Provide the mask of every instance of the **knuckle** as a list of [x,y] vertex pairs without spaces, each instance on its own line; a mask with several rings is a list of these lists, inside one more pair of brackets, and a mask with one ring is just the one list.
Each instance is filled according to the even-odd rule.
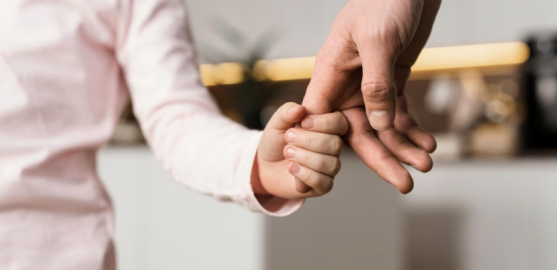
[[333,174],[336,166],[333,158],[328,158],[327,160],[323,162],[324,164],[324,173],[328,174]]
[[[311,140],[308,140],[306,132],[302,132],[304,131],[300,132],[296,132],[296,139],[295,143],[298,147],[299,146],[306,148],[308,144]],[[296,130],[294,127],[293,130]]]
[[317,161],[316,162],[316,169],[317,167],[319,171],[324,173],[329,172],[331,164],[330,163],[327,159],[323,158],[321,158]]
[[309,153],[304,153],[302,156],[302,160],[303,164],[310,164],[312,160],[311,155],[307,154]]
[[313,178],[314,178],[314,174],[313,170],[308,170],[302,175],[301,175],[299,179],[301,180],[307,185],[315,189],[316,189],[315,184]]
[[349,128],[349,124],[348,121],[345,116],[341,113],[339,113],[340,117],[342,117],[341,122],[341,134],[338,135],[344,135],[348,132]]
[[311,187],[310,179],[311,175],[311,170],[307,170],[302,167],[304,166],[301,166],[302,168],[300,172],[294,176],[299,180],[306,184],[307,185]]
[[333,178],[329,176],[315,171],[311,171],[311,175],[309,176],[308,180],[313,187],[319,192],[324,193],[322,194],[329,192],[331,189],[331,183]]
[[340,136],[345,135],[348,130],[348,123],[343,113],[339,112],[335,112],[332,116],[330,120],[331,132],[335,134]]
[[321,195],[322,195],[326,192],[324,192],[326,185],[326,180],[324,176],[320,174],[314,173],[313,174],[311,180],[315,190]]
[[290,108],[294,107],[294,106],[293,102],[289,102],[287,103],[286,103],[280,107],[278,111],[279,111],[280,115],[282,115],[286,114],[289,110]]
[[386,79],[382,76],[376,77],[378,75],[372,75],[373,79],[372,79],[364,83],[363,82],[361,87],[362,93],[365,97],[376,100],[385,100],[389,98],[391,94],[391,88],[389,84]]
[[330,192],[332,190],[333,186],[333,179],[332,177],[324,176],[322,180],[322,188],[320,189],[322,193],[322,194],[326,194]]
[[341,168],[341,162],[339,158],[335,158],[331,160],[330,170],[332,175],[334,176],[334,175],[338,174]]
[[322,122],[321,126],[321,130],[325,131],[326,132],[330,131],[334,126],[331,122],[332,122],[330,118],[329,117],[325,117]]
[[359,32],[359,36],[361,40],[371,44],[375,43],[386,44],[392,45],[389,47],[390,53],[398,52],[402,49],[403,41],[407,39],[406,36],[408,35],[407,31],[401,30],[396,22],[392,17],[386,18],[390,20],[394,23],[387,23],[383,24],[379,27],[369,28]]
[[338,155],[341,153],[344,144],[342,140],[339,136],[335,136],[335,137],[331,142],[332,152],[333,150],[334,155]]
[[316,137],[316,135],[312,133],[308,134],[307,133],[305,144],[307,147],[307,149],[319,149],[320,146],[318,141],[316,139],[319,137]]
[[329,176],[310,170],[306,176],[305,180],[306,184],[313,188],[317,193],[319,196],[328,193],[332,188],[333,182],[333,178]]

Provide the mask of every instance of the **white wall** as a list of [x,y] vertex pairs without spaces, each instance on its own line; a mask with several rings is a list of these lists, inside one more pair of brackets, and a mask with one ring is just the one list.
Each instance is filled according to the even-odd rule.
[[101,151],[98,160],[99,172],[111,196],[115,207],[116,225],[116,245],[119,270],[131,270],[226,269],[259,270],[264,266],[264,217],[247,211],[233,204],[220,202],[187,189],[171,179],[154,158],[147,147],[112,147]]
[[403,251],[403,227],[401,200],[402,196],[396,189],[380,178],[370,169],[352,152],[347,150],[341,157],[343,169],[335,179],[335,185],[332,192],[322,197],[308,200],[301,210],[286,218],[266,218],[266,270],[358,270],[362,269],[381,270],[402,270],[404,262]]
[[546,270],[557,269],[557,159],[547,159],[497,160],[484,160],[449,162],[438,162],[433,171],[427,174],[413,174],[416,181],[415,190],[402,200],[405,216],[405,258],[406,270],[427,270],[432,269],[455,270],[489,270],[494,269],[517,270]]
[[[274,45],[268,56],[272,58],[286,57],[313,56],[317,54],[328,34],[334,19],[347,0],[186,0],[190,10],[195,37],[201,51],[205,44],[227,47],[214,31],[213,22],[220,17],[241,30],[253,39],[261,35],[265,30],[275,26],[282,30],[283,35],[279,42]],[[444,0],[428,46],[443,46],[512,41],[521,40],[530,30],[549,29],[557,29],[557,17],[554,13],[557,9],[557,1],[549,0]]]
[[428,46],[440,46],[483,43],[502,42],[521,40],[530,32],[549,29],[557,30],[557,17],[554,12],[557,8],[557,1],[549,0],[444,0]]
[[200,51],[203,51],[203,47],[208,44],[226,49],[230,47],[223,43],[223,39],[215,31],[214,21],[222,20],[241,30],[253,41],[268,31],[278,31],[279,38],[277,43],[273,45],[269,53],[270,58],[311,56],[315,55],[328,35],[331,26],[336,16],[347,1],[343,0],[213,0],[186,0],[189,10],[195,39]]
[[283,218],[273,218],[250,212],[234,204],[220,202],[187,189],[170,179],[146,147],[110,147],[99,152],[98,162],[100,174],[112,198],[116,211],[116,246],[120,270],[167,270],[190,269],[215,270],[227,269],[250,270],[277,270],[306,269],[310,270],[365,269],[400,270],[402,257],[400,196],[395,189],[379,178],[359,160],[348,152],[343,155],[344,170],[336,179],[335,189],[326,197],[308,201],[303,208],[291,216]]

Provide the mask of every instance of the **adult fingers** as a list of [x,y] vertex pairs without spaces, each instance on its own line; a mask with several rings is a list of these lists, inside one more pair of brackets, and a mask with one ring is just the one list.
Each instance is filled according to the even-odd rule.
[[389,130],[377,132],[377,136],[382,143],[389,149],[398,160],[408,165],[410,165],[416,169],[422,172],[427,172],[431,170],[433,163],[430,157],[426,151],[417,147],[417,146],[413,144],[404,136],[394,129],[389,129]]
[[436,149],[437,145],[436,141],[434,137],[431,133],[425,131],[418,127],[413,119],[408,115],[404,116],[400,116],[400,120],[395,120],[395,129],[400,130],[400,133],[407,137],[412,143],[424,150],[428,153],[433,153]]
[[413,189],[413,179],[406,169],[402,166],[395,156],[374,136],[373,131],[365,119],[367,119],[365,111],[361,108],[348,109],[343,111],[349,122],[350,130],[344,138],[347,143],[364,162],[369,167],[375,171],[378,175],[396,187],[400,192],[405,194],[409,192]]
[[395,129],[408,138],[412,143],[430,153],[434,152],[437,146],[436,142],[432,134],[421,129],[420,128],[408,112],[407,108],[407,104],[406,97],[403,95],[399,96],[397,110],[397,116],[394,123]]
[[362,76],[361,89],[368,118],[371,125],[375,130],[388,130],[392,125],[396,110],[396,101],[397,93],[394,76],[394,66],[398,51],[393,48],[392,42],[385,40],[376,40],[376,38],[364,38],[357,43],[362,63]]
[[411,67],[416,61],[419,55],[426,43],[430,35],[434,22],[442,1],[440,0],[426,0],[420,14],[419,24],[413,37],[411,41],[404,51],[398,56],[397,61],[397,66]]
[[340,96],[346,92],[347,85],[349,85],[352,78],[350,72],[359,66],[358,54],[352,49],[353,45],[347,42],[347,39],[340,37],[334,29],[317,55],[311,80],[303,100],[302,105],[306,108],[309,115],[317,115],[332,112],[336,106]]

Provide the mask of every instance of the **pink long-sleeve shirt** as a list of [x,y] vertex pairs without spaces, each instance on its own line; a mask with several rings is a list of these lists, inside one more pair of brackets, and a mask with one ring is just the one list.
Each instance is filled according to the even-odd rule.
[[[287,201],[276,197],[262,206],[251,191],[250,178],[260,132],[249,131],[222,116],[209,94],[200,81],[185,9],[180,0],[0,0],[0,270],[65,270],[114,269],[113,225],[110,199],[97,175],[95,163],[97,149],[110,139],[127,98],[132,97],[137,117],[147,138],[157,157],[176,180],[191,188],[223,200],[231,200],[249,209],[279,216],[290,214],[301,205],[301,201]],[[264,209],[279,209],[271,213]]]

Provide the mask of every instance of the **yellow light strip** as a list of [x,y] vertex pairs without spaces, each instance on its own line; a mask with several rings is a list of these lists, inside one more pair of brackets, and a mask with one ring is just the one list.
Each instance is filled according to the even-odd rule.
[[447,47],[431,48],[427,48],[423,50],[412,69],[414,71],[424,71],[469,68],[474,68],[490,66],[494,66],[515,65],[524,63],[529,58],[529,49],[527,45],[521,42],[513,42],[511,43],[501,43]]
[[[474,68],[504,66],[523,64],[529,58],[529,49],[527,45],[521,42],[486,44],[448,47],[428,48],[424,49],[412,69],[414,72],[431,71],[438,71],[451,69]],[[254,76],[260,80],[283,81],[306,79],[310,79],[312,74],[315,61],[315,57],[306,57],[302,58],[278,59],[272,61],[262,60],[257,62],[254,69]],[[201,77],[203,82],[206,86],[212,86],[220,84],[236,84],[244,81],[244,65],[237,63],[222,63],[217,65],[213,65],[205,64],[200,66]]]
[[301,58],[279,59],[270,61],[266,67],[266,73],[269,80],[274,81],[284,81],[291,80],[308,79],[312,77],[313,70],[315,63],[315,57],[304,57],[306,58]]
[[221,63],[216,65],[208,64],[204,64],[200,65],[200,74],[202,82],[205,86],[225,85],[241,83],[244,79],[244,71],[245,67],[239,63],[228,62],[226,63]]

